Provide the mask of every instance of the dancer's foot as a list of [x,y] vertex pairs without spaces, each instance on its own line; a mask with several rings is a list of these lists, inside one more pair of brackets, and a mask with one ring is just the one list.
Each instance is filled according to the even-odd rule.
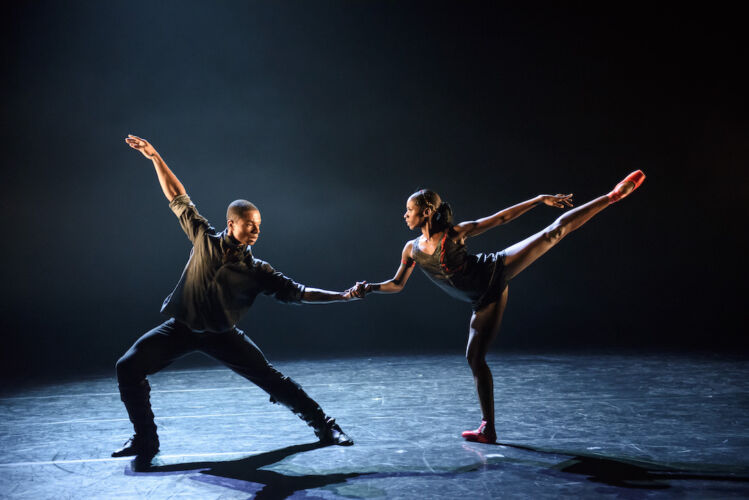
[[478,429],[469,431],[462,432],[462,437],[468,441],[490,444],[496,443],[496,432],[493,427],[490,429],[486,420],[482,420],[481,424]]
[[152,459],[159,452],[159,441],[157,435],[148,435],[136,434],[128,440],[123,447],[113,452],[111,456],[113,457],[136,456],[140,458]]
[[645,175],[640,169],[631,173],[623,180],[607,195],[611,203],[614,203],[626,197],[643,183],[645,179]]
[[350,446],[354,444],[353,440],[346,434],[342,430],[333,418],[327,417],[322,425],[316,427],[314,432],[319,439],[321,443],[345,446]]

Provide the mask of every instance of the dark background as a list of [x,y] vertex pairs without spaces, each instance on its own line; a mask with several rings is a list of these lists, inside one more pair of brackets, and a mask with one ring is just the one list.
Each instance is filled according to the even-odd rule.
[[[254,253],[301,283],[342,290],[358,279],[385,280],[396,271],[404,242],[414,237],[401,221],[407,196],[418,187],[431,187],[452,203],[459,221],[481,217],[541,193],[573,192],[578,204],[605,193],[628,172],[640,168],[649,176],[641,189],[576,232],[511,283],[508,309],[496,349],[587,349],[685,350],[746,352],[746,230],[749,145],[746,92],[746,41],[738,13],[719,8],[690,10],[661,7],[520,8],[473,2],[83,2],[16,2],[2,17],[2,150],[2,377],[6,381],[44,375],[107,370],[138,336],[163,320],[158,307],[177,281],[190,247],[160,191],[151,163],[122,142],[128,132],[150,139],[184,184],[203,215],[223,229],[226,204],[237,197],[253,200],[263,212],[263,231]],[[359,303],[290,307],[262,297],[240,325],[271,358],[463,351],[471,307],[446,296],[417,271],[399,296],[374,295]],[[561,211],[544,206],[470,242],[471,251],[497,251],[549,225]]]

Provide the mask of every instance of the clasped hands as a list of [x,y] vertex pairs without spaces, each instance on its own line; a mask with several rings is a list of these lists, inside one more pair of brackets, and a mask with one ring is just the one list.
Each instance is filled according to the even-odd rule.
[[366,295],[372,291],[372,285],[366,281],[356,282],[356,284],[348,289],[344,293],[344,299],[349,300],[363,299]]

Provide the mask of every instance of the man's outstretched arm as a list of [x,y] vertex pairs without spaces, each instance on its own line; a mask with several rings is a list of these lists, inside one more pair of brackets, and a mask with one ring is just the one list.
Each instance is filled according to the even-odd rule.
[[146,140],[133,135],[129,135],[125,140],[129,146],[141,152],[147,158],[152,160],[160,185],[167,200],[171,202],[175,197],[186,193],[185,189],[179,180],[173,173],[152,145]]
[[332,291],[305,286],[294,281],[273,268],[269,263],[257,260],[256,276],[265,295],[272,295],[280,302],[297,304],[301,303],[310,304],[340,302],[358,300],[360,297],[354,295],[353,291],[359,284],[344,291]]
[[338,302],[354,300],[358,300],[358,297],[354,297],[351,289],[341,292],[337,292],[314,288],[305,287],[303,294],[302,292],[301,302],[309,304],[320,303]]

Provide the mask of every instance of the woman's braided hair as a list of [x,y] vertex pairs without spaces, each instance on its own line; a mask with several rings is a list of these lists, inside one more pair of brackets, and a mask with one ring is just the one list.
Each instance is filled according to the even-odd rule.
[[432,211],[431,224],[432,222],[432,231],[439,232],[449,228],[453,226],[453,212],[449,204],[442,201],[439,195],[435,192],[428,189],[419,189],[410,196],[414,203],[422,209],[430,208]]

